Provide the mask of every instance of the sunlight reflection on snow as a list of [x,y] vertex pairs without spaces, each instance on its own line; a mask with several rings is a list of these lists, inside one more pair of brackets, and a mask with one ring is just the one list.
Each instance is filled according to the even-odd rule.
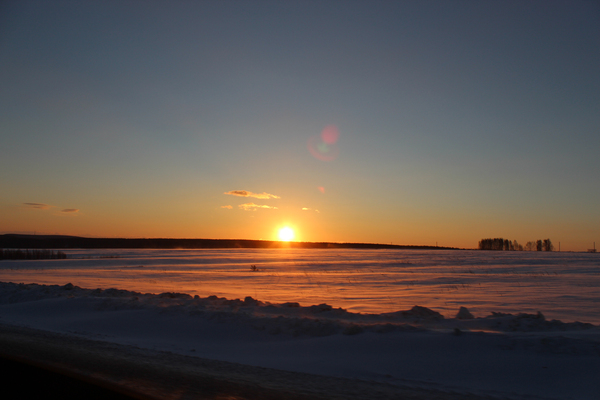
[[[407,309],[415,305],[432,308],[447,316],[454,316],[460,306],[465,306],[477,316],[489,315],[490,311],[544,313],[546,317],[569,321],[600,322],[600,313],[596,307],[600,297],[600,274],[597,256],[583,253],[492,252],[470,251],[366,250],[239,249],[212,249],[202,250],[65,250],[71,259],[38,261],[3,261],[0,265],[0,281],[64,285],[67,281],[84,288],[116,288],[152,293],[175,291],[203,297],[215,295],[232,299],[248,296],[273,303],[296,302],[306,305],[325,303],[355,312],[381,313]],[[119,258],[97,258],[108,254]]]

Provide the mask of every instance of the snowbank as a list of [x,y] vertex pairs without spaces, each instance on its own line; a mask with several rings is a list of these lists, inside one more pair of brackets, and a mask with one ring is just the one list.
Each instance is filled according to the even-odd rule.
[[594,399],[600,389],[597,377],[600,366],[600,327],[589,323],[546,320],[542,314],[490,312],[486,317],[473,318],[466,307],[457,311],[457,318],[446,318],[436,311],[425,307],[415,306],[408,310],[377,314],[354,313],[325,304],[304,306],[293,302],[274,304],[247,297],[242,300],[211,296],[203,298],[182,293],[147,294],[119,289],[84,289],[71,284],[61,285],[16,284],[0,282],[0,323],[70,334],[74,336],[198,357],[282,370],[380,382],[390,385],[430,388],[443,391],[515,398],[530,396],[557,399]]

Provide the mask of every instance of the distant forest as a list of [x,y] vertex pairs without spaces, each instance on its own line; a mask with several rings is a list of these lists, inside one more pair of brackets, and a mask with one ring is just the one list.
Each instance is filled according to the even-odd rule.
[[516,240],[511,241],[511,240],[500,238],[495,238],[493,239],[489,238],[480,240],[478,248],[481,250],[493,250],[516,251],[553,251],[554,247],[550,239],[539,240],[533,241],[529,241],[524,245],[519,244]]
[[72,249],[76,248],[89,249],[98,249],[102,248],[111,249],[199,249],[222,248],[291,248],[314,249],[421,249],[450,250],[455,248],[448,247],[382,244],[366,243],[341,243],[319,242],[290,242],[255,240],[217,239],[205,239],[131,238],[92,238],[56,235],[34,235],[4,234],[0,237],[0,249]]

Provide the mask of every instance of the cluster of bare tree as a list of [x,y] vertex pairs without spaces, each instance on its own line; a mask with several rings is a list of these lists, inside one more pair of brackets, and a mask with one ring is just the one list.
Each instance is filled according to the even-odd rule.
[[518,244],[516,240],[515,241],[511,241],[507,239],[499,238],[495,238],[493,239],[489,238],[487,239],[483,239],[479,241],[479,250],[521,250],[524,248]]
[[507,239],[499,238],[495,238],[493,239],[490,238],[486,239],[479,240],[479,250],[490,250],[521,251],[525,250],[530,251],[553,251],[554,247],[550,239],[547,239],[527,242],[524,246],[520,244],[515,240],[512,241]]
[[524,249],[526,250],[533,251],[552,251],[554,250],[554,246],[549,238],[543,240],[531,241],[527,242]]

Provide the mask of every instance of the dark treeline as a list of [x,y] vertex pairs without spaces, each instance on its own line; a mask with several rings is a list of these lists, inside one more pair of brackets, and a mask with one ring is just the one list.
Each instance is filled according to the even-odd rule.
[[554,247],[550,239],[531,241],[528,242],[524,245],[519,244],[516,240],[510,240],[502,238],[495,238],[493,239],[489,238],[480,240],[478,248],[481,250],[492,250],[515,251],[521,251],[525,250],[530,251],[553,251]]
[[230,239],[180,239],[158,238],[92,238],[55,235],[29,235],[5,234],[0,236],[0,248],[17,248],[42,249],[46,248],[61,249],[79,248],[88,249],[108,248],[113,249],[192,249],[225,248],[294,248],[317,249],[454,249],[449,247],[382,244],[364,243],[340,243],[318,242],[289,242],[258,240]]
[[41,249],[32,250],[8,249],[0,249],[0,260],[30,260],[53,259],[66,259],[67,257],[65,253],[60,251],[56,251]]

